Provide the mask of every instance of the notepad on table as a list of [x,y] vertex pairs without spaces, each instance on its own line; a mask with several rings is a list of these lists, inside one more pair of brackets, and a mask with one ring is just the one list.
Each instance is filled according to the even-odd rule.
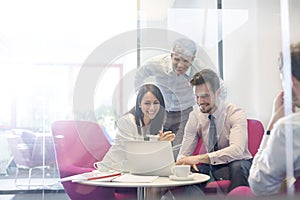
[[96,171],[84,173],[71,176],[60,179],[59,181],[62,182],[68,181],[77,182],[88,180],[93,181],[111,181],[117,177],[121,175],[121,173],[119,172],[99,172],[95,170]]
[[160,176],[145,176],[129,174],[124,174],[120,176],[119,176],[111,181],[116,182],[129,182],[127,183],[139,182],[143,183],[152,182],[158,178]]

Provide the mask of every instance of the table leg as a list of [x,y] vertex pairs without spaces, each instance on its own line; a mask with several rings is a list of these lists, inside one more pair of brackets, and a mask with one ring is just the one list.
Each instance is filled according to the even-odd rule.
[[137,200],[145,200],[146,198],[146,197],[145,194],[146,196],[145,188],[146,187],[137,187]]

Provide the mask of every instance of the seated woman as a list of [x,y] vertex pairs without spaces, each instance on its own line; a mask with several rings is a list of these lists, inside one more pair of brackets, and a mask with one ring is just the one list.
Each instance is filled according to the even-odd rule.
[[118,132],[115,139],[115,143],[111,147],[101,162],[98,162],[97,165],[98,170],[102,171],[106,171],[111,169],[121,171],[127,171],[126,169],[125,152],[124,141],[135,140],[144,140],[173,141],[176,135],[170,131],[162,132],[162,128],[165,116],[165,105],[162,93],[161,92],[158,87],[152,84],[144,84],[139,90],[137,96],[136,103],[135,107],[128,112],[123,115],[117,122]]

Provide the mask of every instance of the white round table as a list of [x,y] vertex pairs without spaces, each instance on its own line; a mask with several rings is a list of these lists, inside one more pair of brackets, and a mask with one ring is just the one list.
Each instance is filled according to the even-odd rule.
[[146,198],[145,193],[146,188],[156,187],[154,188],[163,187],[170,187],[183,186],[196,184],[204,182],[209,180],[211,178],[207,175],[198,173],[193,173],[194,177],[193,179],[189,180],[180,181],[176,180],[172,180],[168,177],[159,177],[152,182],[113,182],[115,181],[110,182],[92,181],[81,181],[77,183],[79,183],[89,185],[107,187],[130,187],[137,188],[137,196],[138,200],[142,200]]

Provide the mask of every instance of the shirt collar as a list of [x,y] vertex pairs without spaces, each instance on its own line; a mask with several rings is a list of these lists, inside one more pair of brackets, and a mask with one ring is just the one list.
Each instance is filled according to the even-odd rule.
[[223,108],[225,104],[225,102],[223,102],[220,98],[217,103],[217,109],[211,114],[216,118],[218,118],[223,112]]

